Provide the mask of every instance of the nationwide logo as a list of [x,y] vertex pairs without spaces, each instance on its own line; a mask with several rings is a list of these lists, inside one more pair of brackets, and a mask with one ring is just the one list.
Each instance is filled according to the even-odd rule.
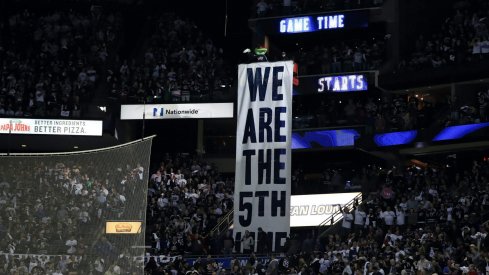
[[183,110],[177,109],[166,109],[162,107],[160,108],[153,108],[153,117],[162,117],[165,115],[196,115],[200,112],[198,111],[200,110],[191,108],[187,109],[181,109]]
[[30,130],[31,126],[23,123],[22,122],[21,120],[11,120],[10,123],[5,123],[0,125],[0,131],[5,132],[30,132]]
[[164,116],[164,108],[153,108],[153,117],[159,116],[162,117]]

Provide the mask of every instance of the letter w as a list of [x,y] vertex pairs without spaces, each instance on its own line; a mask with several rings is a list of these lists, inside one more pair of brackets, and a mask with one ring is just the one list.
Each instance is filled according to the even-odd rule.
[[263,78],[262,75],[262,68],[256,68],[256,73],[257,74],[253,75],[253,68],[247,68],[248,84],[250,92],[250,97],[252,102],[256,101],[257,88],[258,90],[259,88],[259,99],[260,101],[264,101],[266,93],[267,85],[269,77],[270,71],[270,67],[265,67],[265,72]]

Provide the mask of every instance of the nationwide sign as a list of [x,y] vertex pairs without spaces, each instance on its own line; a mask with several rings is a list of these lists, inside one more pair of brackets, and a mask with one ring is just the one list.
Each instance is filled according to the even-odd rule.
[[102,121],[90,120],[69,120],[47,119],[0,118],[0,134],[15,134],[38,135],[57,135],[80,136],[102,136],[103,129],[102,128]]
[[265,62],[239,65],[238,72],[238,101],[236,145],[236,164],[234,204],[234,228],[235,240],[242,240],[246,230],[257,240],[258,229],[261,228],[268,234],[270,250],[280,252],[290,231],[290,216],[291,174],[292,87],[293,77],[293,61],[282,61],[280,62]]
[[154,119],[189,119],[212,118],[233,118],[233,103],[201,103],[199,104],[157,104],[135,105],[121,105],[121,120],[131,120]]

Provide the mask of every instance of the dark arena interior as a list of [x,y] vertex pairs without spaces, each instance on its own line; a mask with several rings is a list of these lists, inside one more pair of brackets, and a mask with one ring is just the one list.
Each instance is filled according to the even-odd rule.
[[214,1],[104,0],[0,0],[0,275],[294,275],[489,274],[489,20],[488,0],[218,0]]

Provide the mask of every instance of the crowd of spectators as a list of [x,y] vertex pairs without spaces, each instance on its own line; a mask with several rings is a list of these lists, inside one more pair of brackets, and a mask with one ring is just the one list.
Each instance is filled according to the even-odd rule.
[[[68,157],[26,157],[21,159],[4,157],[1,161],[0,182],[0,274],[54,274],[58,275],[75,274],[140,274],[143,264],[135,262],[133,257],[137,255],[137,249],[130,246],[145,244],[142,237],[120,238],[105,234],[106,221],[115,220],[135,220],[144,215],[145,197],[146,192],[140,188],[144,181],[144,168],[136,162],[124,164],[112,162],[100,170],[100,162],[95,162],[86,155],[84,158]],[[144,250],[139,247],[140,256]]]
[[461,104],[459,97],[449,97],[448,104],[448,110],[447,115],[442,117],[443,121],[440,122],[445,126],[451,126],[455,125],[475,123],[486,122],[488,121],[489,107],[489,89],[486,88],[488,87],[484,87],[479,89],[477,93],[476,101],[471,104]]
[[353,9],[381,6],[384,2],[383,0],[299,0],[295,1],[289,0],[257,0],[255,7],[255,16],[260,17],[274,16],[294,14],[308,13],[322,11],[329,11]]
[[440,106],[414,95],[382,95],[342,94],[340,95],[332,95],[321,99],[304,97],[296,97],[293,106],[294,128],[309,128],[330,126],[359,125],[365,125],[367,133],[373,133],[401,130],[419,129],[429,126],[432,121],[433,115],[447,104],[439,103]]
[[378,191],[367,196],[363,204],[352,209],[345,209],[340,231],[336,234],[328,234],[326,242],[317,244],[326,252],[323,263],[333,269],[338,265],[349,274],[359,271],[363,272],[365,268],[375,272],[394,274],[457,274],[473,272],[485,272],[487,264],[487,227],[484,223],[487,213],[489,194],[487,186],[487,179],[489,168],[487,161],[474,161],[472,165],[458,171],[452,167],[454,161],[449,161],[438,167],[429,167],[423,168],[413,165],[404,170],[398,168],[378,170],[383,183]]
[[382,94],[342,93],[325,95],[299,96],[294,97],[293,108],[293,128],[298,129],[324,127],[361,125],[365,127],[367,134],[395,131],[422,129],[433,127],[444,127],[465,124],[487,122],[489,111],[489,90],[486,85],[483,85],[466,94],[465,98],[439,93],[435,97],[421,93],[391,94]]
[[0,116],[9,117],[70,117],[79,118],[87,104],[92,100],[98,87],[108,85],[110,95],[125,102],[180,102],[212,100],[214,92],[228,89],[232,80],[223,58],[223,50],[217,46],[192,22],[172,14],[166,14],[150,19],[149,25],[154,26],[153,30],[144,41],[140,53],[140,58],[122,59],[117,50],[120,46],[123,19],[120,13],[104,12],[101,6],[92,6],[86,10],[60,10],[46,13],[27,9],[9,16],[8,23],[1,28],[0,55]]
[[109,71],[107,79],[111,92],[111,96],[128,102],[195,102],[212,99],[214,92],[226,87],[231,83],[231,75],[227,69],[223,57],[223,50],[215,45],[211,39],[205,36],[203,32],[190,20],[181,18],[174,14],[167,13],[151,19],[151,25],[155,27],[143,50],[144,54],[141,58],[130,61],[124,60]]
[[379,70],[385,59],[386,43],[388,37],[372,37],[371,39],[357,40],[330,41],[321,43],[315,42],[314,46],[306,51],[301,48],[295,51],[285,53],[289,58],[293,58],[299,65],[299,74],[304,75],[337,73],[357,71],[374,70]]
[[151,245],[151,254],[174,255],[189,255],[218,254],[222,253],[219,246],[211,241],[212,237],[211,230],[216,226],[219,219],[233,208],[234,179],[230,177],[226,178],[219,173],[214,165],[197,156],[180,154],[172,159],[168,154],[151,176],[149,183],[147,220],[148,226],[146,233],[147,245]]
[[309,234],[302,236],[292,234],[286,241],[284,249],[278,256],[246,255],[248,261],[231,260],[230,270],[224,270],[218,265],[218,260],[211,257],[203,257],[192,265],[183,260],[160,266],[160,271],[147,270],[148,274],[163,274],[164,270],[181,274],[390,274],[484,274],[489,266],[488,241],[487,234],[489,227],[487,223],[489,204],[489,190],[488,186],[489,168],[489,161],[463,160],[458,165],[455,156],[450,156],[444,161],[431,166],[410,165],[404,168],[371,166],[369,175],[378,179],[380,183],[374,192],[364,194],[363,204],[356,204],[352,209],[342,208],[343,219],[323,235]]
[[88,11],[60,10],[47,13],[27,10],[10,15],[6,24],[2,30],[3,34],[0,46],[0,116],[15,117],[80,117],[82,110],[82,105],[91,99],[99,74],[100,66],[104,64],[116,45],[116,37],[121,25],[121,19],[119,15],[105,12],[99,7],[93,5]]
[[307,166],[303,168],[296,168],[292,174],[292,192],[297,195],[351,192],[355,191],[370,192],[379,183],[379,167],[383,167],[376,164],[361,165],[357,167],[356,163],[352,163],[347,167],[344,165],[334,167],[330,165],[319,170]]
[[430,35],[422,34],[416,40],[413,54],[398,65],[401,70],[417,70],[423,68],[438,68],[478,61],[485,59],[489,56],[489,33],[488,28],[489,20],[487,20],[489,9],[487,1],[480,0],[468,1],[463,0],[456,2],[453,6],[452,14],[447,17],[440,27],[439,31]]

